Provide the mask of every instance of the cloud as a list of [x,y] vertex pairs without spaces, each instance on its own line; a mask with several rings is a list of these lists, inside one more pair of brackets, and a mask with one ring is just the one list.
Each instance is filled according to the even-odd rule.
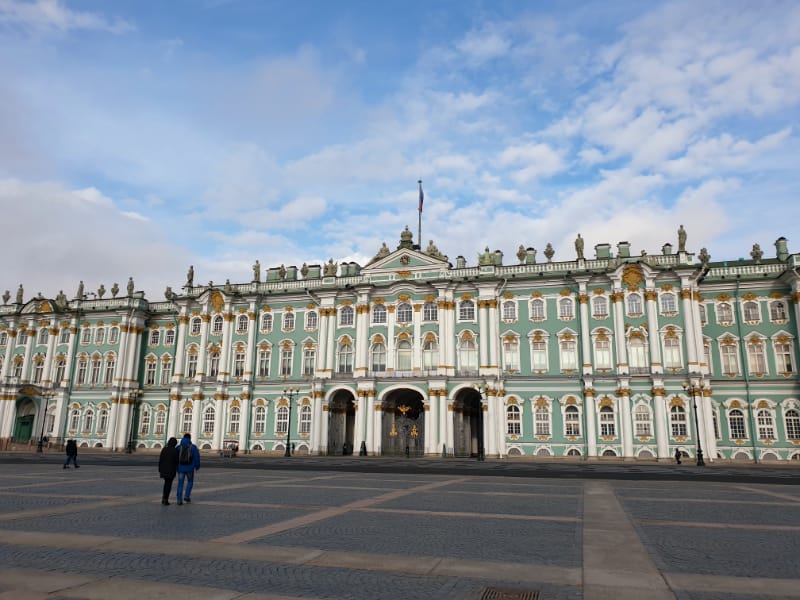
[[500,167],[515,169],[511,174],[511,178],[518,184],[526,184],[539,178],[551,176],[562,171],[566,166],[561,152],[555,150],[545,143],[535,143],[506,147],[498,156],[496,162]]
[[96,13],[69,10],[60,0],[35,0],[31,1],[9,0],[0,0],[0,24],[19,27],[26,30],[39,33],[62,33],[85,30],[105,31],[116,34],[126,33],[134,30],[133,24],[121,19],[115,19],[111,21]]

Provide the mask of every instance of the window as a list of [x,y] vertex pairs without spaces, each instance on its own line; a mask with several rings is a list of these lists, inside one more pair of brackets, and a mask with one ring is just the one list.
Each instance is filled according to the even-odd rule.
[[192,409],[187,407],[183,409],[182,418],[182,429],[181,433],[191,433],[192,425]]
[[504,339],[503,344],[503,353],[504,371],[514,373],[519,372],[520,366],[519,339],[509,336]]
[[648,366],[647,351],[644,338],[638,335],[636,336],[631,336],[629,340],[629,363],[632,373],[641,373],[646,371]]
[[565,410],[565,436],[576,437],[581,435],[580,420],[580,415],[576,406],[568,406]]
[[713,368],[710,342],[706,342],[703,346],[704,358],[705,363],[708,368],[710,373],[713,373]]
[[731,324],[733,321],[733,314],[731,305],[726,302],[717,304],[717,319],[720,324]]
[[318,315],[316,311],[311,310],[306,312],[305,317],[305,328],[308,330],[316,330],[318,323]]
[[677,313],[677,307],[675,294],[671,293],[665,293],[660,296],[661,306],[661,312],[666,314]]
[[353,372],[353,347],[349,340],[345,340],[340,345],[338,351],[338,363],[337,372],[341,374],[348,374]]
[[187,356],[186,378],[193,379],[197,376],[197,366],[198,358],[196,352],[190,352]]
[[771,411],[764,409],[760,409],[757,413],[758,434],[759,440],[772,440],[776,439],[775,437],[774,420]]
[[405,302],[398,305],[397,310],[397,321],[400,323],[410,323],[413,319],[413,309],[410,303]]
[[545,320],[545,303],[543,299],[533,299],[530,303],[530,318],[535,321]]
[[209,356],[208,375],[210,377],[217,377],[219,374],[219,370],[220,354],[217,350],[210,352]]
[[609,406],[605,406],[600,409],[600,428],[601,436],[606,437],[616,437],[615,428],[615,416],[613,411]]
[[412,367],[412,348],[411,343],[407,340],[400,340],[397,345],[397,371],[410,371]]
[[559,308],[559,318],[561,319],[570,320],[574,318],[574,305],[572,299],[568,298],[563,298],[558,302]]
[[793,371],[792,350],[791,343],[787,341],[786,342],[778,341],[774,345],[776,360],[776,367],[778,372],[785,374],[792,373]]
[[261,319],[260,328],[262,332],[267,332],[271,331],[273,324],[273,316],[269,313],[262,313]]
[[166,420],[167,414],[165,410],[159,410],[156,412],[155,427],[154,432],[156,436],[163,436],[165,432],[166,426]]
[[787,321],[787,313],[786,308],[784,303],[780,301],[773,301],[770,305],[770,319],[775,322],[783,322]]
[[146,365],[145,370],[145,385],[151,386],[155,384],[157,365],[155,359],[151,359]]
[[686,410],[681,406],[673,406],[670,410],[671,436],[673,437],[686,437],[687,435]]
[[276,418],[276,433],[281,434],[286,434],[288,430],[288,426],[289,410],[286,406],[281,406],[277,409]]
[[215,411],[213,407],[208,407],[205,411],[203,417],[203,434],[209,435],[214,433],[215,417]]
[[744,320],[749,323],[758,322],[760,321],[760,312],[758,303],[752,301],[744,302],[743,308],[743,312]]
[[627,297],[628,316],[640,316],[642,313],[642,300],[641,296],[637,293],[632,293]]
[[439,356],[438,344],[435,339],[429,338],[424,342],[422,351],[423,365],[423,369],[428,370],[432,370],[438,368]]
[[258,376],[264,378],[269,377],[270,367],[270,359],[271,353],[269,348],[260,348],[258,356]]
[[107,385],[112,385],[113,379],[115,368],[115,356],[112,354],[107,354],[105,362],[105,370],[104,383]]
[[474,321],[475,317],[475,304],[470,300],[462,300],[459,306],[459,321]]
[[241,378],[244,376],[245,358],[245,352],[243,348],[237,348],[234,358],[234,363],[233,376],[236,378]]
[[140,426],[140,434],[144,436],[149,435],[150,429],[150,420],[151,416],[149,410],[144,410],[141,415]]
[[[19,346],[23,346],[27,344],[29,338],[27,330],[21,329],[18,334],[17,345]],[[91,335],[91,331],[87,329],[88,334],[86,343],[89,343]]]
[[315,348],[311,347],[307,347],[303,349],[303,376],[310,376],[314,375],[315,371],[315,361],[316,353]]
[[33,372],[33,383],[40,384],[42,380],[44,365],[44,360],[40,357],[36,357],[39,359],[34,363]]
[[373,344],[371,351],[371,370],[375,372],[382,372],[386,370],[386,347],[381,341]]
[[705,326],[706,325],[708,321],[707,316],[707,311],[705,305],[701,304],[698,307],[701,325]]
[[733,375],[738,374],[739,370],[738,363],[737,347],[731,338],[726,338],[720,347],[722,370],[723,374],[728,375]]
[[[344,306],[339,310],[340,322],[340,326],[353,326],[354,322],[354,310],[352,306]],[[374,311],[373,309],[373,322],[375,322]]]
[[201,321],[200,317],[196,317],[191,320],[190,327],[190,335],[199,335],[201,330]]
[[281,349],[280,368],[280,376],[290,376],[292,372],[293,354],[293,348],[289,346],[285,346]]
[[300,425],[299,430],[300,434],[309,434],[311,430],[311,418],[312,412],[310,406],[305,405],[300,408]]
[[237,317],[237,325],[236,329],[238,334],[247,333],[249,326],[249,319],[246,314],[242,314]]
[[764,348],[763,342],[757,338],[753,338],[747,345],[748,358],[750,373],[754,375],[764,375],[766,372],[766,366]]
[[49,331],[47,327],[42,327],[38,332],[37,344],[42,345],[46,345],[48,341],[49,335]]
[[8,335],[6,331],[0,331],[0,346],[6,346],[8,341]]
[[91,379],[90,384],[95,385],[100,381],[101,365],[101,359],[99,355],[92,356],[91,367]]
[[240,420],[241,412],[238,406],[233,406],[230,411],[229,428],[229,432],[233,434],[238,434],[240,430]]
[[254,432],[257,434],[262,434],[265,432],[266,416],[266,412],[265,407],[259,406],[255,408],[254,425]]
[[596,336],[594,343],[594,350],[595,368],[604,370],[608,370],[612,369],[611,345],[609,338],[604,334]]
[[151,330],[150,334],[149,345],[154,346],[158,345],[160,342],[160,331],[156,329],[157,330]]
[[175,341],[175,333],[174,329],[166,329],[164,337],[164,346],[170,346],[174,345]]
[[387,321],[387,310],[385,306],[381,304],[377,304],[373,306],[372,313],[372,318],[373,324],[385,324]]
[[606,298],[602,296],[596,296],[592,302],[592,307],[593,317],[598,318],[606,318],[608,315],[608,303]]
[[641,404],[635,408],[633,413],[635,428],[635,436],[640,438],[645,437],[652,437],[652,422],[650,409],[646,406]]
[[561,367],[562,371],[571,371],[577,369],[577,353],[575,340],[562,339],[559,344],[561,357]]
[[221,335],[223,328],[223,317],[220,315],[218,315],[213,318],[212,323],[212,335]]
[[800,412],[794,408],[786,411],[784,415],[786,434],[788,440],[796,440],[800,439]]
[[531,342],[532,362],[532,367],[534,371],[546,371],[548,368],[547,345],[546,341],[542,340],[535,340]]
[[172,375],[172,361],[167,357],[166,359],[162,359],[161,373],[161,377],[160,382],[161,386],[169,386]]
[[[101,409],[98,413],[98,418],[97,433],[100,434],[105,433],[107,430],[109,413],[107,409]],[[48,429],[52,432],[52,426]]]
[[[78,367],[76,377],[76,383],[79,385],[85,384],[86,380],[88,365],[88,360],[86,356],[81,356],[78,361]],[[15,363],[15,367],[19,365],[20,369],[20,373],[19,375],[15,373],[15,377],[21,376],[21,369],[22,365],[20,361],[19,363]]]
[[[59,339],[59,344],[65,344],[69,342],[69,329],[65,327],[61,329]],[[112,328],[110,332],[109,343],[116,343],[116,339],[112,339],[113,334],[119,330],[116,328]],[[4,343],[0,345],[5,345]]]
[[521,416],[519,407],[515,405],[510,405],[507,409],[507,435],[521,435]]
[[472,372],[477,371],[478,367],[477,360],[477,351],[475,341],[471,338],[463,338],[459,346],[459,364],[462,372]]
[[664,340],[664,364],[666,368],[679,368],[682,366],[681,359],[681,352],[679,340],[677,337],[666,337]]
[[721,437],[719,423],[718,414],[716,409],[712,409],[712,417],[715,439],[719,440]]
[[510,300],[504,302],[502,306],[503,316],[503,320],[509,322],[517,320],[516,302]]
[[[21,356],[18,356],[14,358],[13,372],[12,376],[16,378],[21,378],[23,371],[23,360]],[[86,366],[84,362],[84,369],[83,373],[85,377],[86,371]],[[83,381],[81,379],[81,384]]]
[[424,303],[423,310],[423,321],[428,322],[438,321],[438,307],[436,303],[432,301]]
[[[91,340],[91,330],[87,327],[82,330],[81,340],[81,344],[89,344]],[[23,339],[24,332],[20,332],[18,343],[20,344],[24,344],[24,337]]]
[[93,430],[94,420],[94,412],[90,409],[85,412],[83,422],[83,427],[82,432],[90,432]]
[[538,436],[550,436],[550,414],[548,408],[543,406],[535,408],[535,434]]
[[729,412],[728,419],[731,438],[736,439],[746,439],[747,437],[744,416],[742,412],[738,409],[734,409]]
[[69,427],[70,431],[77,431],[79,424],[79,412],[76,408],[71,411]]
[[63,358],[59,358],[56,364],[56,368],[54,380],[54,384],[59,387],[64,379],[64,377],[66,366],[66,360]]

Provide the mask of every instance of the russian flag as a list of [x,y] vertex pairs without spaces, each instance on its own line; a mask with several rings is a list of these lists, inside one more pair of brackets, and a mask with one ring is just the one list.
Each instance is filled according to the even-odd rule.
[[424,196],[423,190],[421,184],[421,180],[419,183],[419,210],[420,214],[423,210],[423,206]]

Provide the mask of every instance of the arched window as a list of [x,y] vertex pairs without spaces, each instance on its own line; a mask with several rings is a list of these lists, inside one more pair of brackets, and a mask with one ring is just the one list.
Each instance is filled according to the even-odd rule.
[[33,375],[32,377],[33,383],[40,384],[42,380],[44,367],[44,359],[41,354],[37,354],[35,358],[34,357]]
[[106,385],[112,384],[115,370],[116,358],[113,353],[106,354],[105,363],[105,372],[104,381]]
[[[100,409],[98,412],[98,417],[97,434],[103,434],[107,431],[109,412],[107,409]],[[49,427],[48,430],[52,432],[52,427]]]
[[750,373],[754,375],[762,375],[766,374],[766,362],[763,342],[760,338],[754,337],[747,344],[747,350]]
[[398,304],[396,313],[397,315],[397,322],[402,323],[410,323],[413,319],[413,309],[411,304],[406,302]]
[[84,413],[83,426],[83,432],[92,432],[94,424],[94,413],[90,408]]
[[95,345],[101,345],[105,343],[105,327],[98,327],[95,332]]
[[459,346],[459,364],[462,372],[476,372],[478,367],[477,360],[477,351],[475,341],[471,338],[463,338]]
[[91,367],[91,384],[93,385],[97,384],[100,380],[101,366],[101,357],[98,353],[92,356]]
[[639,335],[632,335],[629,340],[628,344],[629,356],[629,364],[631,368],[631,373],[641,373],[646,371],[648,365],[647,350],[644,339]]
[[777,322],[785,322],[787,319],[787,315],[786,308],[784,303],[780,301],[773,301],[770,305],[770,320]]
[[151,386],[155,384],[157,368],[157,361],[153,356],[149,357],[145,367],[145,385]]
[[[66,362],[65,358],[58,358],[56,363],[56,367],[54,381],[54,385],[59,386],[63,383],[66,366]],[[0,361],[0,367],[2,364]]]
[[8,341],[8,335],[6,331],[0,331],[0,346],[6,346]]
[[288,430],[289,409],[285,406],[281,406],[277,409],[276,416],[276,434],[286,434]]
[[602,332],[594,338],[594,364],[596,369],[609,370],[612,368],[612,357],[610,340],[604,331]]
[[631,316],[637,316],[642,314],[642,300],[641,296],[637,293],[631,293],[627,299],[628,314]]
[[507,435],[521,435],[521,415],[519,407],[515,405],[509,405],[507,409]]
[[701,304],[698,307],[701,325],[705,326],[707,323],[707,311],[705,305]]
[[168,355],[162,356],[161,365],[161,373],[160,382],[161,386],[165,386],[169,385],[172,377],[172,366],[173,364],[171,359]]
[[191,433],[193,416],[191,408],[185,407],[182,412],[181,433]]
[[259,348],[258,355],[258,377],[265,378],[269,376],[270,369],[270,365],[271,351],[269,347],[263,346]]
[[433,322],[438,320],[438,307],[436,302],[431,301],[424,303],[423,312],[423,321],[428,322]]
[[151,346],[155,346],[159,344],[160,342],[160,331],[156,329],[157,330],[151,330],[149,343]]
[[280,363],[280,376],[290,376],[292,372],[293,360],[293,347],[287,344],[281,348]]
[[543,406],[535,408],[535,434],[538,436],[550,436],[550,414],[548,408]]
[[340,343],[338,351],[338,363],[337,372],[343,374],[348,374],[353,372],[353,347],[348,338]]
[[471,300],[462,300],[459,305],[459,321],[474,321],[475,317],[475,303]]
[[514,301],[509,300],[504,302],[502,306],[503,316],[503,321],[516,321],[517,317],[516,304]]
[[651,411],[647,406],[640,404],[635,408],[633,413],[635,428],[635,437],[652,437],[652,422]]
[[175,341],[175,333],[174,329],[167,329],[164,336],[164,342],[163,342],[165,346],[170,346],[174,345]]
[[432,338],[427,338],[423,344],[423,368],[426,370],[432,370],[438,368],[439,358],[439,350],[437,341]]
[[381,304],[377,304],[373,306],[372,313],[372,320],[373,324],[385,324],[387,321],[387,310],[385,306]]
[[145,436],[149,435],[150,431],[151,418],[151,414],[149,410],[145,409],[142,412],[140,422],[140,435]]
[[49,330],[47,326],[39,328],[37,339],[37,344],[42,345],[46,345],[48,341],[49,335]]
[[[354,310],[352,306],[344,306],[339,309],[340,322],[340,326],[353,326],[354,322]],[[374,322],[374,316],[373,319]]]
[[195,317],[191,320],[190,329],[190,335],[199,335],[201,330],[201,321],[200,317]]
[[749,323],[756,322],[760,322],[760,315],[759,304],[752,301],[744,302],[743,309],[744,320]]
[[509,335],[503,339],[503,366],[505,372],[518,373],[520,369],[520,364],[519,341],[517,338]]
[[273,324],[273,318],[271,313],[266,312],[261,314],[260,328],[262,332],[268,332],[272,330]]
[[796,440],[800,439],[800,411],[793,409],[788,409],[784,415],[786,434],[788,440]]
[[607,299],[603,296],[594,296],[592,303],[592,309],[593,317],[598,318],[606,318],[608,315],[608,303]]
[[306,405],[303,405],[300,410],[300,423],[299,430],[300,434],[309,434],[311,430],[311,418],[312,414],[311,407]]
[[682,366],[681,359],[680,343],[677,337],[672,336],[664,338],[664,366],[667,368],[679,368]]
[[563,298],[558,302],[559,310],[559,319],[569,320],[574,318],[574,304],[571,298]]
[[239,345],[235,352],[234,357],[233,378],[240,378],[244,377],[245,361],[246,356],[244,347]]
[[774,422],[771,411],[764,409],[760,409],[757,413],[758,434],[759,440],[772,440],[776,439],[774,426]]
[[240,429],[240,420],[241,412],[239,407],[235,406],[230,408],[229,431],[232,434],[238,434]]
[[530,301],[530,318],[535,321],[540,321],[545,319],[545,303],[543,299],[537,298]]
[[285,311],[283,314],[282,327],[283,331],[290,331],[294,330],[295,326],[295,316],[293,312],[289,311]]
[[672,293],[663,293],[660,298],[661,302],[661,313],[676,313],[677,311],[676,296]]
[[[76,377],[76,382],[79,386],[85,384],[88,370],[88,357],[85,355],[81,355],[78,360],[78,365]],[[16,359],[22,357],[15,357],[15,370],[14,377],[21,377],[22,362],[21,360],[17,361]],[[16,373],[16,366],[19,365],[19,374]]]
[[788,374],[793,372],[792,345],[790,341],[776,341],[774,344],[774,348],[776,360],[776,368],[778,373]]
[[412,367],[412,348],[411,343],[407,340],[400,340],[397,345],[397,371],[410,371]]
[[733,319],[733,314],[731,305],[727,302],[723,302],[718,304],[716,308],[717,315],[717,319],[719,323],[732,323]]
[[531,342],[532,369],[537,372],[542,371],[548,371],[547,341],[536,336]]
[[70,418],[69,427],[70,431],[74,432],[78,430],[80,414],[78,409],[73,409],[70,414]]
[[211,377],[217,377],[219,373],[219,369],[220,355],[219,351],[215,350],[209,354],[209,358],[208,375]]
[[209,407],[204,411],[203,420],[203,432],[208,435],[213,434],[214,430],[215,420],[215,411],[213,407]]
[[728,416],[730,435],[732,439],[747,439],[747,435],[744,416],[741,410],[737,409],[734,409],[729,412]]
[[216,315],[212,321],[212,334],[217,335],[221,334],[223,329],[223,317],[220,315]]
[[313,310],[308,310],[305,315],[305,328],[308,330],[315,330],[318,325],[318,316],[317,312]]
[[266,410],[263,406],[259,406],[255,408],[254,423],[254,432],[257,434],[264,434],[266,427]]
[[600,409],[600,428],[601,436],[606,437],[616,437],[615,426],[615,417],[614,412],[611,407],[605,406]]
[[577,345],[575,339],[561,339],[559,343],[561,366],[562,371],[573,371],[577,369]]
[[166,418],[167,414],[165,410],[161,409],[156,412],[155,426],[155,430],[154,432],[156,436],[163,436],[165,432],[166,426]]
[[[119,338],[119,327],[112,327],[109,331],[109,344],[113,345],[117,343]],[[60,340],[60,343],[68,343],[69,330],[66,328],[62,330],[62,336],[63,341]]]
[[303,348],[303,376],[309,376],[314,375],[315,371],[315,365],[316,349],[313,347],[309,347],[307,346]]
[[671,434],[672,437],[685,437],[688,435],[685,409],[681,406],[675,406],[671,407],[670,412]]
[[580,415],[577,407],[573,406],[568,406],[565,410],[565,436],[576,437],[581,435],[580,419]]
[[245,333],[248,331],[249,323],[249,319],[246,314],[242,314],[237,317],[237,333]]

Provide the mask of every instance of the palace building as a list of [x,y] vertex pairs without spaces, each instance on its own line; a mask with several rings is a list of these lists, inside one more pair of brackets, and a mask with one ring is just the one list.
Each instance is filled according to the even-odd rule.
[[460,255],[453,264],[431,243],[423,251],[406,228],[395,251],[384,245],[369,264],[337,263],[268,268],[263,277],[257,261],[249,283],[195,285],[193,269],[178,294],[167,288],[165,301],[149,301],[128,282],[127,294],[115,284],[109,298],[102,289],[89,300],[81,287],[76,298],[24,298],[21,285],[14,303],[7,291],[0,307],[0,449],[77,439],[78,445],[117,451],[161,448],[168,438],[188,431],[201,449],[214,452],[237,445],[240,452],[264,453],[329,454],[435,456],[670,459],[678,450],[683,456],[755,461],[800,460],[800,383],[797,376],[798,326],[800,319],[800,254],[790,254],[784,237],[775,241],[775,255],[767,258],[756,244],[747,260],[712,261],[704,247],[697,255],[686,250],[686,233],[681,226],[676,250],[667,242],[657,254],[632,255],[628,242],[596,245],[594,258],[584,257],[582,238],[575,241],[575,259],[556,261],[550,243],[539,258],[535,249],[520,246],[513,264],[487,248],[472,266]]

